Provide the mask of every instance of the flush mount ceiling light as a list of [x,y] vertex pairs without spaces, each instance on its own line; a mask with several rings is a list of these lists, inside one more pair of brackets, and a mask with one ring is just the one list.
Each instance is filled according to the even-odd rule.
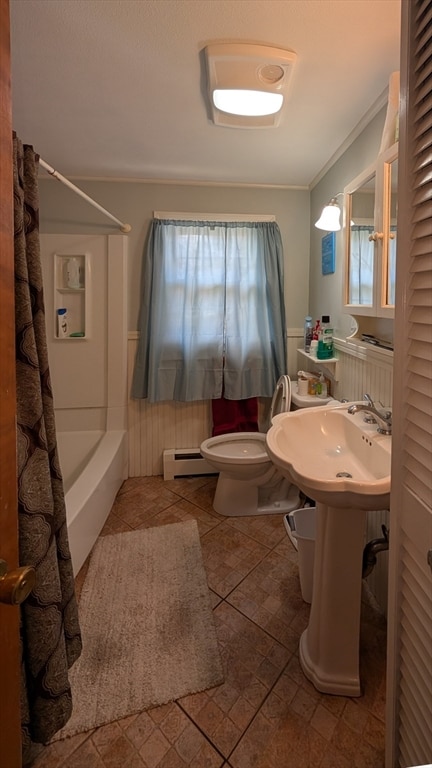
[[251,44],[219,43],[207,46],[205,50],[207,66],[208,86],[213,122],[218,126],[246,128],[271,127],[278,124],[294,63],[297,57],[294,52],[274,47]]
[[341,211],[336,199],[340,195],[344,193],[339,193],[334,197],[333,197],[323,209],[320,218],[316,221],[315,226],[319,229],[330,232],[334,231],[338,231],[341,229],[340,220],[340,215]]

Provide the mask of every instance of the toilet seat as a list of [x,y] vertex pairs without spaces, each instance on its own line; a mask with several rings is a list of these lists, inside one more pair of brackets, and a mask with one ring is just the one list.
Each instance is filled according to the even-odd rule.
[[270,424],[274,415],[287,412],[291,409],[292,390],[291,380],[288,375],[283,375],[278,379],[272,399],[270,411]]
[[[256,475],[259,465],[267,465],[267,469],[272,463],[268,455],[265,443],[265,433],[259,432],[232,432],[208,438],[201,445],[201,453],[208,461],[217,460],[219,471],[229,471],[230,466],[235,467],[235,471],[244,477],[261,476],[261,471]],[[270,424],[275,415],[289,411],[291,406],[291,381],[289,375],[283,375],[278,380],[273,394],[270,411]]]
[[211,454],[217,456],[219,463],[228,465],[242,463],[247,458],[247,463],[255,466],[269,461],[265,443],[265,434],[258,432],[240,432],[220,435],[207,439],[201,446],[201,452],[206,456],[207,451]]

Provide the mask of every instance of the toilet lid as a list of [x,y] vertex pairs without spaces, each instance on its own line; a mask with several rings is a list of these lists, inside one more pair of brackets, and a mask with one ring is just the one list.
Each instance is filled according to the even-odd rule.
[[283,375],[278,379],[272,400],[270,412],[270,422],[275,415],[289,411],[291,407],[291,381],[289,375]]

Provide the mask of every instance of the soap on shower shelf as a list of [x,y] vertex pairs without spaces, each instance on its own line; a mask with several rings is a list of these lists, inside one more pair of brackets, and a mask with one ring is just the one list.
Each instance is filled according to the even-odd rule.
[[80,331],[78,332],[74,332],[70,334],[70,337],[84,337],[85,335],[84,331]]

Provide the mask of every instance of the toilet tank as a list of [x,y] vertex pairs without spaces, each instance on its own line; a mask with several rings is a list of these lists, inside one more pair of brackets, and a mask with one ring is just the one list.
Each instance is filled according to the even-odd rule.
[[303,408],[316,407],[334,402],[334,403],[339,402],[330,396],[326,397],[321,397],[314,395],[298,395],[297,381],[291,381],[291,410],[295,410]]

